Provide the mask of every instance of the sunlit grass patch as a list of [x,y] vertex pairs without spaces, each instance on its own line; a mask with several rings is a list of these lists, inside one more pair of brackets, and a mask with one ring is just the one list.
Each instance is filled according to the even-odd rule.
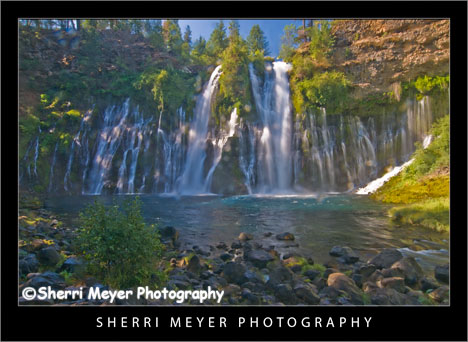
[[448,198],[442,198],[438,199],[432,199],[404,206],[391,208],[389,212],[392,221],[402,224],[407,224],[418,225],[441,231],[449,231],[449,220],[450,204]]

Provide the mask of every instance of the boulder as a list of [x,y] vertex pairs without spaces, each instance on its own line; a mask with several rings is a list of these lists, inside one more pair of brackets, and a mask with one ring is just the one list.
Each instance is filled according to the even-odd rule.
[[435,280],[431,278],[427,277],[423,277],[420,282],[422,291],[425,292],[429,290],[433,290],[438,288],[439,286]]
[[398,277],[393,277],[389,278],[385,278],[380,281],[381,287],[387,288],[391,288],[401,293],[405,293],[406,291],[405,282],[404,278]]
[[350,264],[357,262],[359,260],[359,256],[349,247],[345,246],[343,247],[339,246],[335,246],[330,250],[329,254],[332,256],[339,257],[339,261],[343,263]]
[[279,284],[274,287],[274,294],[277,299],[283,303],[289,305],[293,305],[298,303],[298,299],[295,294],[295,293],[292,288],[289,284]]
[[429,292],[429,297],[434,300],[440,303],[441,302],[445,301],[444,300],[448,301],[449,299],[449,287],[445,285],[444,285],[435,290],[430,293]]
[[391,268],[400,271],[404,275],[405,283],[410,286],[417,284],[423,275],[423,270],[413,257],[404,257],[392,265]]
[[375,267],[380,269],[384,268],[388,268],[392,266],[395,262],[403,258],[403,255],[396,249],[384,249],[383,251],[371,259],[368,263],[377,266]]
[[249,289],[245,288],[242,290],[241,297],[245,300],[247,300],[248,304],[255,305],[256,305],[260,304],[260,300],[259,297],[252,293]]
[[200,262],[200,258],[196,255],[193,255],[189,261],[187,267],[186,266],[187,271],[189,271],[195,274],[199,274],[202,269],[202,266]]
[[38,251],[37,256],[41,264],[44,264],[50,266],[55,266],[60,260],[60,255],[55,248],[56,247],[47,247]]
[[439,265],[435,267],[435,271],[434,274],[436,279],[444,283],[448,284],[449,282],[449,264],[444,264],[446,265]]
[[291,233],[287,232],[283,232],[285,233],[277,234],[276,237],[278,240],[295,240],[295,236]]
[[239,263],[233,262],[228,262],[224,267],[222,272],[223,276],[226,280],[226,281],[230,283],[241,284],[247,281],[247,278],[245,277],[246,267],[243,265]]
[[319,296],[323,298],[326,297],[330,299],[335,299],[339,297],[340,296],[346,295],[347,294],[343,291],[342,291],[330,286],[326,286],[320,290]]
[[66,286],[64,279],[62,276],[54,272],[47,271],[30,279],[20,287],[20,291],[26,287],[32,287],[36,289],[43,287],[51,286],[52,289],[57,290],[64,289]]
[[227,253],[224,253],[220,255],[220,259],[224,261],[226,261],[231,260],[233,256],[231,254]]
[[161,242],[170,248],[173,248],[179,246],[180,242],[178,240],[179,236],[179,232],[173,227],[171,226],[168,226],[164,227],[159,230],[161,238]]
[[311,285],[312,284],[302,283],[303,282],[296,284],[293,289],[296,296],[307,304],[311,305],[315,305],[319,303],[320,302],[320,298],[317,293],[316,290],[315,286]]
[[238,238],[241,241],[246,241],[251,240],[253,239],[253,235],[249,233],[241,232]]
[[231,248],[234,249],[238,249],[242,248],[242,244],[240,242],[236,241],[235,241],[231,244]]
[[375,288],[368,292],[370,296],[372,304],[377,305],[418,305],[419,303],[418,299],[414,297],[403,294],[399,292],[392,288]]
[[79,259],[74,257],[70,257],[63,263],[60,269],[62,271],[67,271],[71,273],[77,273],[82,272],[84,271],[86,267],[82,260]]
[[363,293],[357,286],[354,281],[342,273],[333,273],[328,276],[327,282],[328,286],[333,287],[338,290],[344,291],[350,296],[353,303],[358,304],[363,302],[362,297]]
[[25,246],[24,247],[25,250],[29,252],[36,252],[40,250],[49,246],[48,244],[43,241],[45,240],[39,239],[35,239]]
[[361,274],[355,273],[353,273],[351,278],[356,284],[359,287],[363,286],[362,285],[363,280],[363,276]]
[[239,294],[241,291],[241,287],[235,284],[228,284],[223,288],[225,297],[226,296],[231,296]]
[[36,254],[28,254],[27,256],[19,261],[19,266],[20,274],[23,275],[31,273],[37,272],[39,265],[39,263],[35,255]]
[[359,269],[359,272],[362,276],[366,278],[373,274],[377,268],[376,267],[375,265],[371,264],[364,264],[366,265],[362,265]]
[[290,282],[293,278],[294,277],[294,273],[288,268],[279,263],[274,263],[267,265],[270,270],[269,276],[269,280],[267,281],[267,285],[272,288],[279,284],[284,283]]
[[255,250],[250,250],[245,253],[245,259],[249,261],[254,265],[259,268],[261,268],[265,267],[267,263],[274,260],[274,258],[271,254],[266,251],[262,249],[257,249]]

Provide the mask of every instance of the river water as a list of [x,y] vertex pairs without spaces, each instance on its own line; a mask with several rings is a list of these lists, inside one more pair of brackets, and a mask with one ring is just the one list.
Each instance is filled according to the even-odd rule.
[[[140,195],[143,215],[147,223],[156,223],[161,226],[172,225],[180,232],[180,239],[183,247],[190,248],[195,245],[207,250],[209,245],[215,245],[222,240],[229,245],[239,236],[240,232],[248,232],[254,235],[255,240],[265,247],[274,245],[279,253],[298,253],[307,257],[311,256],[316,262],[323,263],[334,259],[327,254],[331,248],[336,245],[352,247],[365,261],[384,248],[399,248],[403,254],[415,257],[427,274],[433,276],[434,266],[449,262],[449,234],[409,225],[399,226],[393,225],[385,214],[390,206],[375,202],[366,197],[349,194],[323,194],[302,196],[291,195],[275,196],[236,196],[232,197],[212,196],[201,196],[179,197],[155,195]],[[66,196],[49,198],[46,202],[46,208],[58,214],[64,215],[69,224],[78,224],[77,215],[85,206],[97,200],[110,205],[114,200],[117,204],[134,195],[120,196]],[[278,241],[274,235],[287,231],[294,234],[296,239],[292,242]],[[267,232],[273,233],[268,237],[264,237]]]

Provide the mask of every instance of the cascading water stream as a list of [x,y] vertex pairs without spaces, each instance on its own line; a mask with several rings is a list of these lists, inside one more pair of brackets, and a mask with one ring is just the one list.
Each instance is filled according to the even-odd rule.
[[213,143],[214,151],[214,156],[213,163],[208,172],[207,175],[204,186],[204,192],[210,192],[213,174],[215,170],[221,159],[222,155],[223,149],[228,139],[234,135],[236,130],[238,116],[237,113],[237,108],[235,108],[231,114],[230,120],[228,124],[229,131],[227,132],[222,129],[217,140]]
[[55,146],[52,160],[50,172],[49,179],[48,193],[49,191],[50,193],[53,187],[54,173],[54,169],[56,162],[56,157],[59,143],[57,142]]
[[292,183],[292,161],[291,157],[292,123],[291,106],[289,92],[289,84],[287,72],[290,70],[290,65],[283,62],[273,62],[272,67],[268,64],[265,70],[265,79],[262,87],[260,81],[255,72],[253,65],[249,65],[249,71],[256,108],[260,115],[263,126],[259,144],[258,164],[262,171],[258,173],[259,179],[256,191],[263,193],[290,192]]
[[39,153],[39,138],[42,131],[41,130],[40,125],[38,128],[39,133],[36,140],[35,150],[34,161],[34,173],[37,178],[37,161]]
[[187,158],[184,171],[180,178],[178,189],[179,194],[191,195],[205,193],[205,184],[203,174],[204,167],[203,167],[206,156],[205,148],[208,129],[208,125],[211,114],[211,105],[213,95],[218,83],[219,78],[221,75],[221,64],[213,72],[208,83],[203,92],[197,100],[194,116],[194,120],[190,128],[188,145]]
[[89,187],[87,193],[94,194],[100,194],[105,182],[111,166],[112,160],[116,151],[119,146],[122,139],[122,132],[125,121],[129,112],[129,103],[130,99],[127,99],[124,104],[120,107],[113,106],[106,109],[104,113],[104,127],[98,137],[98,145],[89,176]]

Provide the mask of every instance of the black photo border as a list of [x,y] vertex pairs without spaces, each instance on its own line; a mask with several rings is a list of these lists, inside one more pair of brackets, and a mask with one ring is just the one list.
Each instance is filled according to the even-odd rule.
[[[266,1],[262,2],[163,2],[151,1],[135,2],[113,1],[93,2],[89,1],[45,2],[1,1],[2,68],[1,137],[2,165],[1,266],[2,340],[263,340],[467,340],[467,164],[466,160],[467,130],[467,6],[466,1],[360,2],[315,2],[309,1],[287,2]],[[24,17],[43,18],[67,17],[130,18],[229,19],[290,19],[306,17],[315,18],[385,18],[412,19],[443,18],[450,19],[451,67],[451,230],[450,234],[451,262],[450,307],[327,307],[317,306],[295,307],[198,307],[124,307],[120,306],[98,307],[18,307],[17,232],[17,193],[18,185],[17,144],[18,113],[17,92],[18,87],[17,70],[17,20]],[[265,317],[295,317],[299,322],[302,317],[321,317],[326,321],[330,316],[337,322],[339,318],[372,317],[369,329],[362,322],[360,328],[321,328],[285,327],[259,328],[237,327],[238,317],[259,317],[260,322]],[[97,328],[96,317],[124,317],[159,317],[159,328]],[[224,316],[228,323],[226,328],[169,328],[169,317],[189,317]]]

